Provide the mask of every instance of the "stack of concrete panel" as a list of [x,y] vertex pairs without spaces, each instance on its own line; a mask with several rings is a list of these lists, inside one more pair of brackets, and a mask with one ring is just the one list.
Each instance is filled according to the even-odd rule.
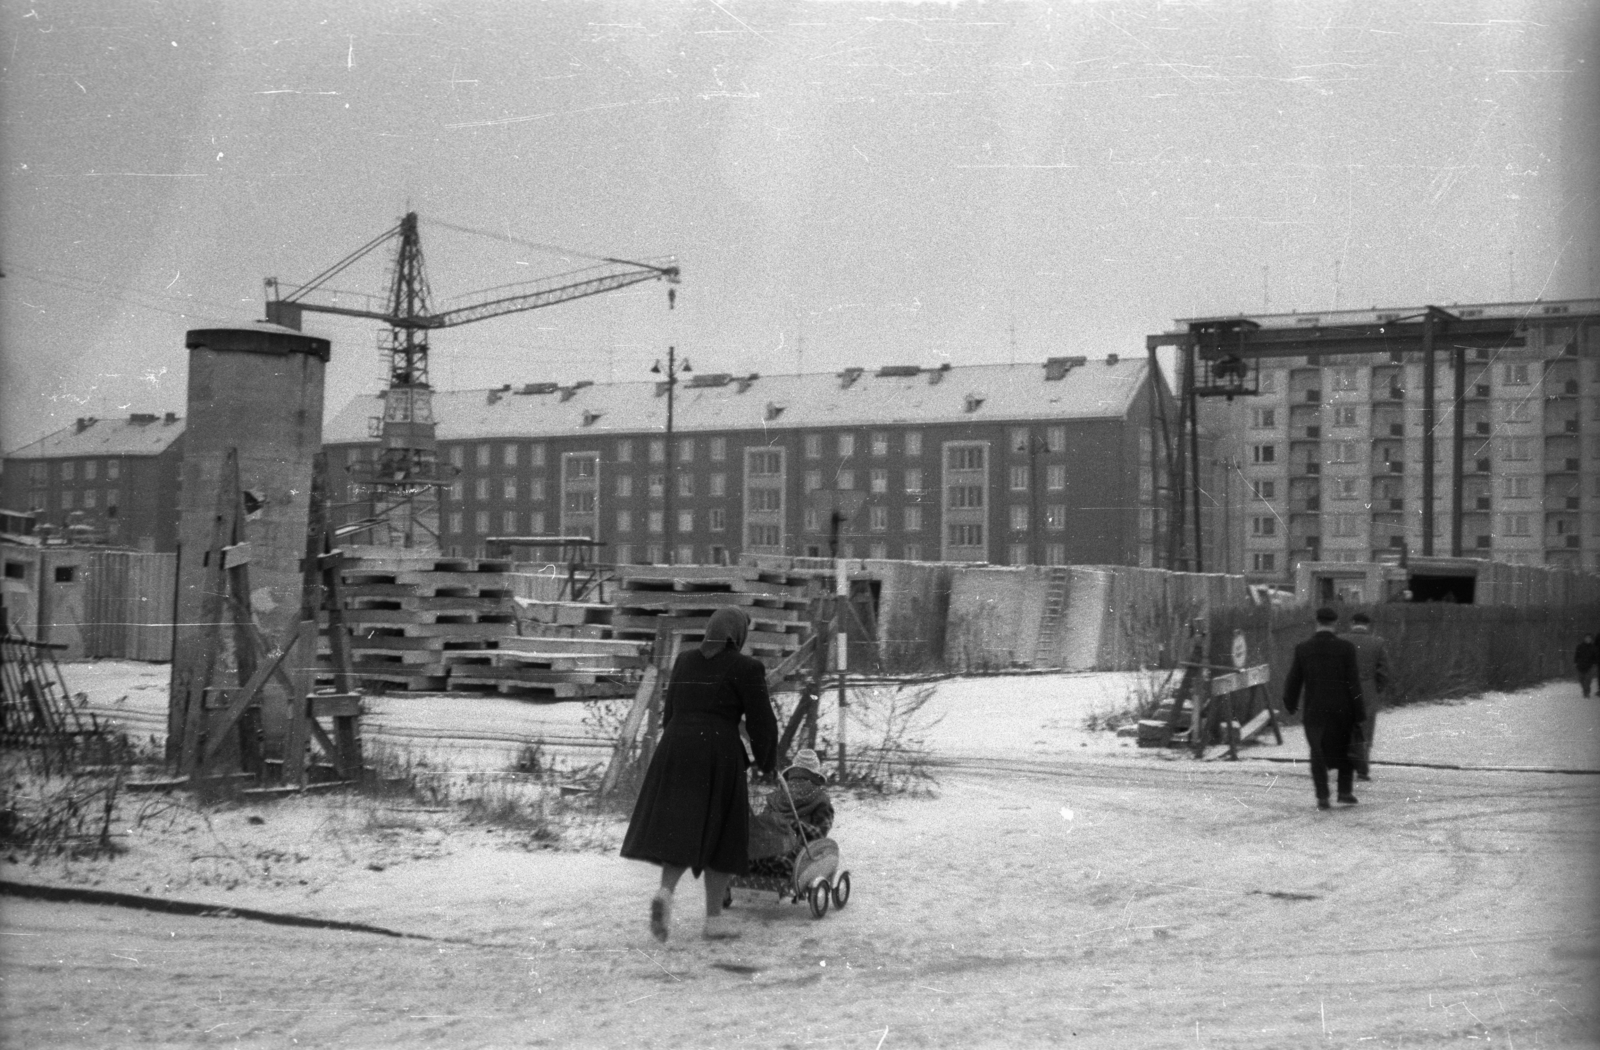
[[451,666],[462,659],[476,665],[482,651],[493,649],[517,635],[516,612],[507,575],[510,563],[496,560],[446,558],[434,553],[364,548],[347,558],[341,569],[345,616],[350,632],[354,672],[367,688],[399,687],[413,692],[446,690]]
[[449,687],[452,691],[481,690],[546,699],[590,699],[632,695],[648,659],[651,643],[643,641],[576,637],[537,636],[500,639],[493,649],[453,652],[449,666]]
[[810,587],[806,577],[784,569],[749,566],[634,565],[618,567],[612,630],[617,637],[653,641],[659,632],[679,636],[685,645],[699,642],[711,615],[720,607],[733,606],[743,609],[752,620],[745,650],[772,666],[800,647],[809,628]]

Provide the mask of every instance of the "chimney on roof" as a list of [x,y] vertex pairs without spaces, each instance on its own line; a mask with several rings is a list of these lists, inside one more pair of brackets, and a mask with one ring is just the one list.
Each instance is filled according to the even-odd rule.
[[759,373],[752,372],[747,376],[736,378],[736,393],[745,393],[755,381],[760,378]]
[[1119,355],[1115,353],[1108,353],[1104,362],[1109,366],[1113,366],[1119,363]]
[[945,374],[952,368],[950,362],[943,362],[935,369],[928,370],[928,383],[931,385],[937,384],[943,380]]
[[582,426],[589,427],[601,417],[602,413],[586,409],[583,411]]
[[[155,413],[135,413],[129,415],[129,422],[138,425],[145,425],[156,422],[159,418]],[[91,425],[96,421],[91,416],[88,421]]]
[[91,418],[87,417],[78,417],[74,423],[75,433],[81,433],[89,427],[95,421]]
[[486,405],[492,405],[498,402],[502,397],[502,392],[497,389],[490,389],[486,395]]
[[785,409],[785,406],[777,404],[773,402],[768,402],[765,407],[765,420],[769,422],[778,419]]
[[841,382],[841,389],[849,389],[860,377],[866,369],[858,367],[851,367],[845,369],[837,374]]
[[980,395],[970,393],[965,396],[964,403],[966,412],[970,413],[974,413],[981,407],[984,402],[985,398]]
[[1064,378],[1073,367],[1080,367],[1086,364],[1086,357],[1082,355],[1075,356],[1053,357],[1047,359],[1044,365],[1046,381],[1058,381]]
[[165,412],[163,421],[165,425],[171,425],[176,423],[180,417],[174,412]]

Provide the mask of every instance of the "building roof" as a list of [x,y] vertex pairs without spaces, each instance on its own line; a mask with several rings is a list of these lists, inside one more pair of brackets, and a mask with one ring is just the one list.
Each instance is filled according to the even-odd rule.
[[[1291,327],[1315,323],[1327,327],[1343,324],[1375,324],[1402,317],[1418,318],[1428,309],[1425,305],[1379,308],[1314,310],[1280,313],[1243,313],[1180,318],[1175,320],[1171,331],[1186,331],[1190,323],[1240,319],[1251,320],[1265,327]],[[1514,302],[1433,304],[1460,317],[1518,318],[1533,322],[1556,324],[1575,319],[1591,319],[1600,312],[1600,298],[1564,300],[1541,300]]]
[[[925,368],[910,366],[797,375],[762,376],[692,373],[681,375],[674,397],[674,431],[687,433],[739,429],[790,430],[823,427],[1011,421],[1117,419],[1126,416],[1147,374],[1146,360],[1106,358],[1062,357],[1042,363]],[[435,391],[432,406],[439,440],[664,431],[667,407],[664,381],[558,385],[541,382],[497,390]],[[356,398],[324,425],[326,444],[370,442],[368,420],[382,414],[382,394]]]
[[74,424],[6,453],[8,459],[58,459],[99,456],[153,456],[165,451],[184,433],[184,421],[174,414],[135,413],[125,418],[112,419],[80,418]]

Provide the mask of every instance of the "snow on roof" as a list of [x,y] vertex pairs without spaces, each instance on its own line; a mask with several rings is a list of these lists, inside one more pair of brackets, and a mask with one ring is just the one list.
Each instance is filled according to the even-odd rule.
[[9,459],[48,459],[99,456],[145,456],[156,455],[168,449],[185,430],[184,420],[174,414],[135,413],[125,418],[114,419],[80,418],[73,424],[5,454]]
[[[674,431],[681,432],[1004,421],[1114,419],[1126,416],[1147,372],[1145,359],[1055,357],[1044,363],[923,368],[903,366],[798,375],[752,376],[685,374],[674,393]],[[493,390],[435,391],[432,406],[439,440],[663,431],[666,423],[666,382],[580,383],[565,385],[545,381]],[[382,414],[382,394],[356,398],[324,425],[325,444],[370,442],[368,419]]]

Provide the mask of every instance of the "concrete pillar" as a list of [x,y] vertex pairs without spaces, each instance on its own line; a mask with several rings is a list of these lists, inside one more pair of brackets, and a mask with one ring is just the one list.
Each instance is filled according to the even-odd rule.
[[[331,343],[276,325],[262,323],[228,328],[192,330],[186,334],[189,362],[185,440],[181,472],[177,628],[169,726],[169,756],[178,757],[186,710],[198,711],[198,696],[211,669],[205,644],[206,623],[218,603],[206,593],[215,568],[203,562],[216,534],[218,510],[230,450],[236,451],[240,484],[250,511],[243,529],[252,551],[248,568],[251,603],[256,621],[272,646],[286,644],[299,622],[313,458],[321,446],[325,367]],[[275,688],[263,694],[262,723],[266,757],[282,757],[288,709],[286,691]],[[291,664],[314,660],[315,653],[295,653]],[[235,685],[218,675],[212,685]],[[224,630],[225,646],[231,646],[232,633]]]

